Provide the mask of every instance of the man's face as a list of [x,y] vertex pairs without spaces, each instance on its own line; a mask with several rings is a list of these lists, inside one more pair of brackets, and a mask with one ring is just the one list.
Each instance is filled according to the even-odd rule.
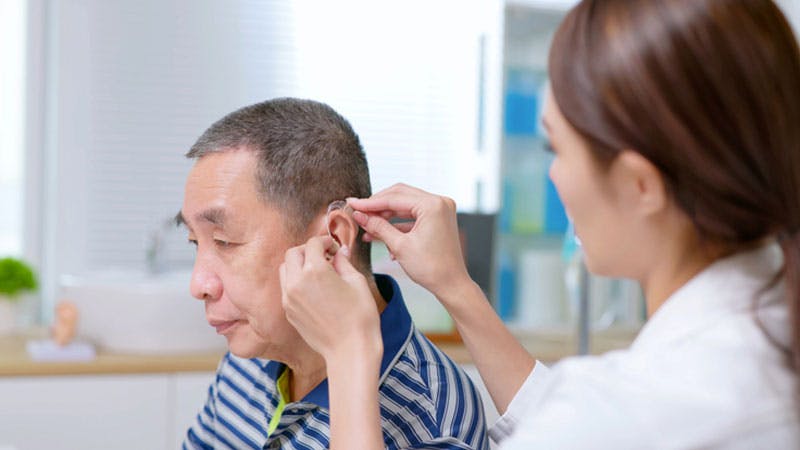
[[295,329],[287,321],[282,307],[278,269],[286,250],[295,244],[285,230],[281,214],[261,200],[256,189],[255,173],[257,162],[254,152],[244,149],[232,149],[201,157],[190,172],[185,187],[185,195],[181,213],[189,231],[189,239],[197,248],[190,289],[193,296],[205,302],[206,318],[218,333],[225,336],[232,353],[243,358],[257,357],[279,358],[301,339]]

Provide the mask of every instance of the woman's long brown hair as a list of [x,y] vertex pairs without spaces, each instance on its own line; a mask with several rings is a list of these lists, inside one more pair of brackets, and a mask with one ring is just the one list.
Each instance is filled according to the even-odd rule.
[[571,11],[556,33],[550,55],[549,67],[553,96],[569,123],[589,141],[599,162],[610,162],[621,149],[637,150],[661,170],[670,192],[695,224],[701,238],[735,248],[742,248],[769,236],[777,236],[784,253],[783,277],[791,314],[793,345],[787,350],[793,368],[800,371],[800,49],[788,21],[772,0],[584,0]]

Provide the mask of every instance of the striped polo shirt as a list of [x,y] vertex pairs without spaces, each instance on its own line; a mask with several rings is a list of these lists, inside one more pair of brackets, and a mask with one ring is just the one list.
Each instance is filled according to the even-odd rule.
[[[396,282],[389,276],[376,274],[375,279],[383,297],[389,300],[379,319],[384,346],[379,391],[382,431],[386,449],[489,449],[481,398],[470,379],[458,366],[415,329]],[[204,407],[187,433],[183,445],[184,449],[322,449],[329,448],[330,427],[327,379],[323,381],[301,400],[285,404],[277,425],[270,434],[268,430],[281,400],[277,382],[286,365],[276,361],[260,359],[242,359],[228,353],[221,362]]]

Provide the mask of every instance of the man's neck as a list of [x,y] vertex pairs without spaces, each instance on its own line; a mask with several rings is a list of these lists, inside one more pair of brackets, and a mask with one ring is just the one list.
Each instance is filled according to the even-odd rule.
[[374,300],[375,300],[379,315],[381,314],[387,306],[387,300],[389,299],[384,299],[375,281],[374,275],[370,275],[368,278],[368,284],[372,295]]
[[[326,378],[326,368],[324,359],[303,341],[300,349],[294,353],[292,361],[286,363],[289,377],[289,391],[291,394],[291,398],[286,401],[299,401],[307,395]],[[387,301],[383,298],[373,276],[368,276],[368,283],[371,293],[375,301],[379,314],[383,312],[387,305]]]

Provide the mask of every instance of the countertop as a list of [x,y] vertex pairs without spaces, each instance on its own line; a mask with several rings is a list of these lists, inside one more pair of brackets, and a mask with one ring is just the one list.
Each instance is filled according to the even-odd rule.
[[[216,352],[193,354],[165,355],[137,355],[110,353],[98,348],[96,359],[88,362],[37,362],[30,359],[25,349],[26,342],[30,339],[42,338],[46,333],[42,330],[35,330],[22,334],[0,336],[0,376],[43,376],[66,375],[164,373],[181,372],[210,372],[215,370],[223,352]],[[532,355],[541,361],[551,363],[564,357],[574,355],[577,347],[576,336],[565,329],[560,331],[514,332],[520,341]],[[630,329],[616,329],[594,333],[590,342],[591,353],[598,354],[615,349],[627,347],[633,339],[638,330]],[[458,364],[471,364],[472,360],[465,347],[459,342],[437,342],[438,346]]]
[[79,362],[34,362],[28,355],[25,347],[28,340],[44,338],[46,332],[35,330],[26,333],[0,336],[0,376],[38,376],[63,375],[155,373],[209,371],[214,371],[223,353],[217,352],[194,354],[166,355],[139,355],[110,353],[97,348],[97,357],[93,361]]

